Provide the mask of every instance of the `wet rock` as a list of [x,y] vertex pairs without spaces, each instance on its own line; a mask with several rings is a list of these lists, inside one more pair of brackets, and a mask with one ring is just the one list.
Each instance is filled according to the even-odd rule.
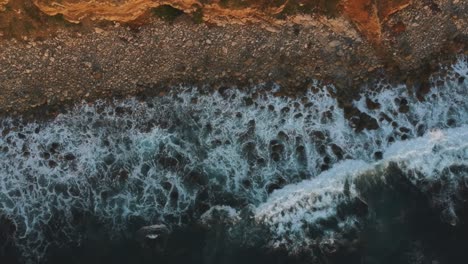
[[208,175],[201,170],[200,169],[196,169],[191,171],[190,171],[185,178],[186,178],[187,182],[197,184],[200,186],[204,186],[208,185],[209,181]]
[[270,143],[271,151],[281,154],[284,152],[285,148],[285,147],[280,141],[276,140],[274,140],[270,141]]
[[416,96],[419,101],[424,101],[425,96],[430,92],[431,87],[428,81],[423,81],[423,82],[419,84],[416,88]]
[[405,127],[400,127],[399,130],[404,133],[409,133],[411,130]]
[[372,117],[365,113],[362,112],[357,116],[352,117],[350,121],[356,132],[360,132],[364,130],[365,129],[371,130],[375,130],[379,128],[379,125],[377,121]]
[[372,100],[366,97],[366,105],[369,110],[375,110],[380,109],[381,106],[380,103],[372,101]]
[[120,169],[117,176],[120,181],[122,181],[122,182],[127,180],[129,176],[129,174],[128,170],[124,169]]
[[266,188],[267,193],[270,194],[275,190],[279,189],[281,188],[279,184],[275,183],[271,183],[267,185]]
[[311,133],[311,137],[315,140],[313,141],[322,141],[326,139],[327,137],[325,133],[321,131],[312,131]]
[[344,151],[343,152],[342,148],[335,144],[332,144],[331,147],[332,152],[333,152],[338,159],[343,159]]
[[245,97],[244,100],[246,106],[250,106],[253,105],[254,102],[252,98],[248,97]]
[[55,160],[50,160],[49,159],[48,164],[50,168],[56,168],[54,167],[58,166],[57,162],[53,161]]
[[51,144],[49,148],[49,152],[52,154],[57,154],[58,152],[58,148],[59,150],[60,144],[55,142]]
[[281,160],[281,155],[279,153],[275,152],[274,152],[270,154],[270,157],[273,161],[278,162]]
[[402,113],[408,113],[410,108],[409,109],[408,101],[404,98],[400,100],[399,112]]
[[290,110],[290,108],[288,107],[284,107],[281,109],[281,113],[284,114],[288,113]]
[[74,154],[70,153],[67,153],[64,157],[65,160],[70,161],[75,160],[75,158],[76,158]]
[[250,188],[252,187],[252,183],[251,181],[247,179],[243,179],[241,182],[244,187],[246,188]]
[[161,183],[161,187],[162,186],[164,190],[168,191],[171,190],[173,185],[169,182],[167,181],[165,181]]
[[447,126],[451,127],[455,127],[457,125],[457,121],[455,119],[451,118],[447,120]]
[[278,132],[277,136],[279,140],[283,141],[287,141],[289,140],[289,136],[283,131],[279,131],[281,132]]
[[381,160],[383,157],[383,153],[380,151],[378,151],[374,153],[374,159],[379,160]]

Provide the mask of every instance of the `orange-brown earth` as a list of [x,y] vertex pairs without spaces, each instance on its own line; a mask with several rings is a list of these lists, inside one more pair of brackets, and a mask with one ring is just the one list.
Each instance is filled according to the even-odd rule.
[[121,22],[133,22],[147,15],[151,9],[164,5],[169,5],[206,22],[216,24],[239,23],[243,24],[250,23],[262,23],[270,25],[281,25],[285,19],[300,15],[309,16],[315,14],[330,16],[344,16],[352,21],[362,34],[375,43],[380,43],[382,32],[382,24],[388,16],[408,6],[411,0],[276,0],[272,1],[268,0],[59,0],[55,1],[47,0],[0,0],[0,10],[4,10],[0,15],[0,30],[6,31],[3,35],[15,35],[15,33],[36,34],[47,29],[41,24],[54,26],[58,23],[51,23],[42,15],[45,14],[74,23],[78,23],[89,20],[94,21],[103,20]]
[[367,36],[371,41],[380,42],[382,33],[382,23],[392,14],[406,7],[410,4],[410,0],[379,0],[375,1],[369,0],[345,0],[343,4],[344,13],[351,19],[361,32]]

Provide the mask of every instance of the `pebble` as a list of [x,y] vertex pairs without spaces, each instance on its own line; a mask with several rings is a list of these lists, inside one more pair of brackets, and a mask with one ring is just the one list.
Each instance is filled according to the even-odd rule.
[[340,41],[336,40],[332,40],[334,41],[329,42],[328,46],[329,44],[329,48],[330,47],[334,48],[340,45],[341,44]]
[[94,31],[98,34],[100,34],[104,32],[104,30],[100,28],[96,28],[98,27],[94,28]]

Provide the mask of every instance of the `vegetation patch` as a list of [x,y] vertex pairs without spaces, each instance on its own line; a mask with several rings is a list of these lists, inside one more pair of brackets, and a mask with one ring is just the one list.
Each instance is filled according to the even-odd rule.
[[162,5],[158,7],[152,9],[153,14],[163,20],[168,22],[172,22],[178,17],[184,13],[182,10],[175,8],[169,5]]
[[199,24],[203,23],[203,16],[204,16],[202,8],[198,8],[192,15],[192,18],[195,24]]

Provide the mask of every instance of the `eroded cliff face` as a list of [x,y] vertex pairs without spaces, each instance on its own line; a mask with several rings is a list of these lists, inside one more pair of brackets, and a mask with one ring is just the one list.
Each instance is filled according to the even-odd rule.
[[[16,1],[8,3],[8,0],[0,0],[0,10],[4,11],[4,16],[8,17],[7,13],[16,12],[16,15],[7,20],[0,21],[5,25],[13,20],[21,19],[21,12],[25,20],[35,20],[30,9],[36,8],[43,14],[50,16],[59,16],[69,22],[79,23],[85,20],[97,21],[102,20],[121,22],[132,22],[148,14],[151,9],[163,6],[170,6],[191,15],[196,16],[198,20],[219,25],[233,23],[241,24],[252,23],[260,23],[273,26],[281,25],[289,20],[297,21],[297,16],[301,16],[300,20],[304,23],[314,16],[338,17],[343,16],[352,21],[362,34],[373,42],[379,43],[381,38],[382,24],[388,16],[408,6],[411,0],[328,0],[279,0],[273,1],[259,0],[63,0],[59,1],[43,0],[28,0]],[[37,21],[25,22],[27,28],[29,24],[34,25]]]
[[0,0],[0,11],[5,11],[5,6],[8,2],[8,0]]
[[387,18],[392,14],[406,7],[410,4],[410,0],[393,0],[388,1],[384,0],[345,0],[343,4],[343,10],[345,15],[349,17],[361,32],[370,39],[376,42],[380,42],[382,33],[382,25]]

